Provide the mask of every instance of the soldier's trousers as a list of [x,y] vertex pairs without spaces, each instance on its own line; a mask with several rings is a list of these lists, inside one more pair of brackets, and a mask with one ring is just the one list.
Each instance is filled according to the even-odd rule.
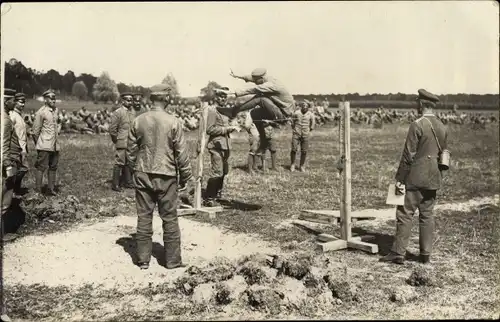
[[47,170],[47,169],[51,171],[56,171],[58,167],[59,155],[59,151],[49,151],[37,150],[37,158],[35,164],[35,168],[38,170],[43,172]]
[[264,96],[259,95],[255,95],[254,97],[236,107],[233,111],[233,117],[235,117],[237,113],[244,111],[251,110],[250,115],[251,113],[252,120],[257,121],[264,120],[280,120],[284,119],[283,113],[279,107],[269,98]]
[[420,255],[430,255],[432,251],[434,227],[434,221],[433,210],[436,200],[436,190],[407,190],[405,195],[404,206],[398,206],[396,213],[396,222],[397,220],[395,239],[391,251],[400,255],[404,256],[408,245],[412,227],[412,219],[414,214],[417,209],[419,210],[419,235]]
[[[13,193],[15,184],[15,176],[14,176],[7,178],[6,169],[2,167],[2,190],[1,213],[2,217],[1,219],[3,225],[3,217],[7,212],[11,205],[13,197]],[[14,170],[17,171],[18,166],[14,166]]]
[[139,262],[150,262],[152,252],[153,218],[153,212],[157,204],[159,215],[162,221],[164,247],[167,267],[175,266],[181,263],[181,248],[180,231],[177,214],[177,178],[174,176],[169,176],[139,172],[135,172],[134,176],[134,180],[136,192],[136,205],[138,217],[137,224],[137,233],[136,237],[137,245],[137,256]]
[[210,178],[217,178],[222,177],[228,174],[229,170],[229,162],[230,150],[209,149],[211,164],[209,175]]

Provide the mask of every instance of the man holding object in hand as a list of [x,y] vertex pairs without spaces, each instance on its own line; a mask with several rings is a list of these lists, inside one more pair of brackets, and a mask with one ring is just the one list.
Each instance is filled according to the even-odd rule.
[[128,137],[126,158],[134,172],[133,177],[136,194],[136,205],[138,217],[136,234],[138,263],[141,269],[148,269],[152,253],[152,237],[153,231],[152,222],[155,205],[158,205],[158,211],[163,223],[163,237],[167,270],[187,266],[182,263],[180,231],[177,214],[178,186],[178,176],[181,189],[194,185],[187,146],[184,136],[182,125],[176,117],[167,113],[164,109],[170,99],[170,87],[165,84],[152,86],[150,98],[153,105],[151,109],[135,118],[130,127]]
[[433,243],[434,223],[433,210],[436,200],[436,191],[441,188],[442,180],[442,171],[439,167],[438,162],[440,150],[447,149],[447,133],[444,124],[434,115],[433,110],[439,100],[437,96],[421,88],[417,99],[418,113],[422,116],[411,124],[407,136],[401,160],[396,176],[396,194],[405,194],[403,207],[398,205],[396,215],[397,225],[394,243],[389,254],[381,258],[380,261],[403,264],[411,232],[413,215],[418,208],[419,212],[419,227],[420,261],[429,264]]

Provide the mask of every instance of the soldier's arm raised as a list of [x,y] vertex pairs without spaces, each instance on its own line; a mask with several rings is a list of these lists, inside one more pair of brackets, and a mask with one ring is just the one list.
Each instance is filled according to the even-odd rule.
[[192,175],[191,164],[189,158],[189,149],[188,151],[184,135],[184,132],[182,128],[182,124],[178,121],[176,121],[174,127],[173,125],[172,134],[173,150],[176,160],[175,160],[178,167],[178,171],[181,185],[183,185],[192,179]]
[[409,172],[411,165],[416,154],[417,150],[418,143],[422,134],[422,130],[417,122],[413,122],[410,126],[408,132],[405,143],[402,155],[398,169],[395,178],[399,182],[404,183]]
[[247,89],[243,89],[238,91],[235,91],[235,96],[238,96],[236,97],[252,94],[269,94],[278,92],[278,87],[272,82],[266,82],[264,83],[259,85],[255,85]]

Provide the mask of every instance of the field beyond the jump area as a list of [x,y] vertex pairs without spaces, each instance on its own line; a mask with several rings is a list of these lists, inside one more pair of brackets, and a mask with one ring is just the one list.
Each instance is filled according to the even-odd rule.
[[[436,212],[436,235],[432,265],[426,268],[411,260],[401,266],[379,263],[378,258],[390,248],[395,227],[395,218],[358,221],[352,233],[373,235],[380,251],[379,256],[353,250],[320,254],[314,252],[315,235],[290,223],[305,209],[339,209],[341,179],[335,167],[339,155],[338,128],[323,125],[312,133],[306,173],[288,171],[291,133],[287,126],[277,132],[279,171],[249,175],[245,170],[248,149],[247,136],[242,132],[234,135],[229,170],[223,197],[233,202],[213,220],[190,217],[182,217],[183,255],[187,263],[199,267],[201,271],[224,266],[231,274],[224,279],[233,282],[225,293],[220,290],[224,280],[190,284],[188,279],[201,274],[165,271],[153,259],[150,271],[144,272],[133,266],[128,253],[133,252],[132,235],[135,229],[135,209],[133,189],[118,193],[109,189],[115,150],[108,135],[61,135],[62,146],[58,176],[61,192],[53,201],[43,201],[44,206],[57,210],[43,212],[27,194],[23,207],[26,212],[25,223],[18,232],[24,237],[4,247],[4,285],[9,315],[15,320],[125,320],[309,318],[336,319],[385,319],[498,318],[499,246],[499,178],[499,130],[497,124],[488,124],[485,129],[473,129],[472,125],[448,125],[448,146],[451,151],[451,169],[445,176],[443,189],[439,191]],[[351,125],[352,183],[352,210],[385,209],[386,193],[398,166],[408,125],[385,125],[381,130]],[[275,254],[306,266],[306,277],[297,277],[290,268],[280,276],[251,253]],[[415,216],[410,251],[418,255],[418,220]],[[194,171],[195,163],[196,131],[187,134]],[[161,244],[161,225],[155,210],[155,240]],[[339,227],[311,225],[333,235],[340,235]],[[226,303],[221,294],[239,293],[244,294]],[[34,184],[34,173],[29,173],[25,184],[31,188]],[[34,165],[35,153],[30,141],[30,162]],[[209,156],[205,154],[204,169],[209,168]],[[235,286],[239,277],[245,278],[239,287]],[[194,292],[185,292],[188,283]]]

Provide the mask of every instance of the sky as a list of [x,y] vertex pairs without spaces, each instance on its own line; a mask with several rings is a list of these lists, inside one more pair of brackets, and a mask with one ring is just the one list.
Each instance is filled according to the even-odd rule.
[[306,2],[251,2],[113,3],[2,3],[1,48],[3,62],[15,57],[28,67],[46,71],[52,68],[63,74],[70,70],[77,74],[90,73],[96,76],[106,70],[116,82],[146,86],[157,84],[170,72],[176,77],[182,96],[196,96],[210,79],[233,89],[247,86],[244,82],[230,77],[230,69],[241,76],[258,67],[266,68],[269,75],[279,79],[293,94],[368,93],[416,93],[420,87],[437,94],[468,93],[499,93],[499,7],[496,1],[369,1]]

